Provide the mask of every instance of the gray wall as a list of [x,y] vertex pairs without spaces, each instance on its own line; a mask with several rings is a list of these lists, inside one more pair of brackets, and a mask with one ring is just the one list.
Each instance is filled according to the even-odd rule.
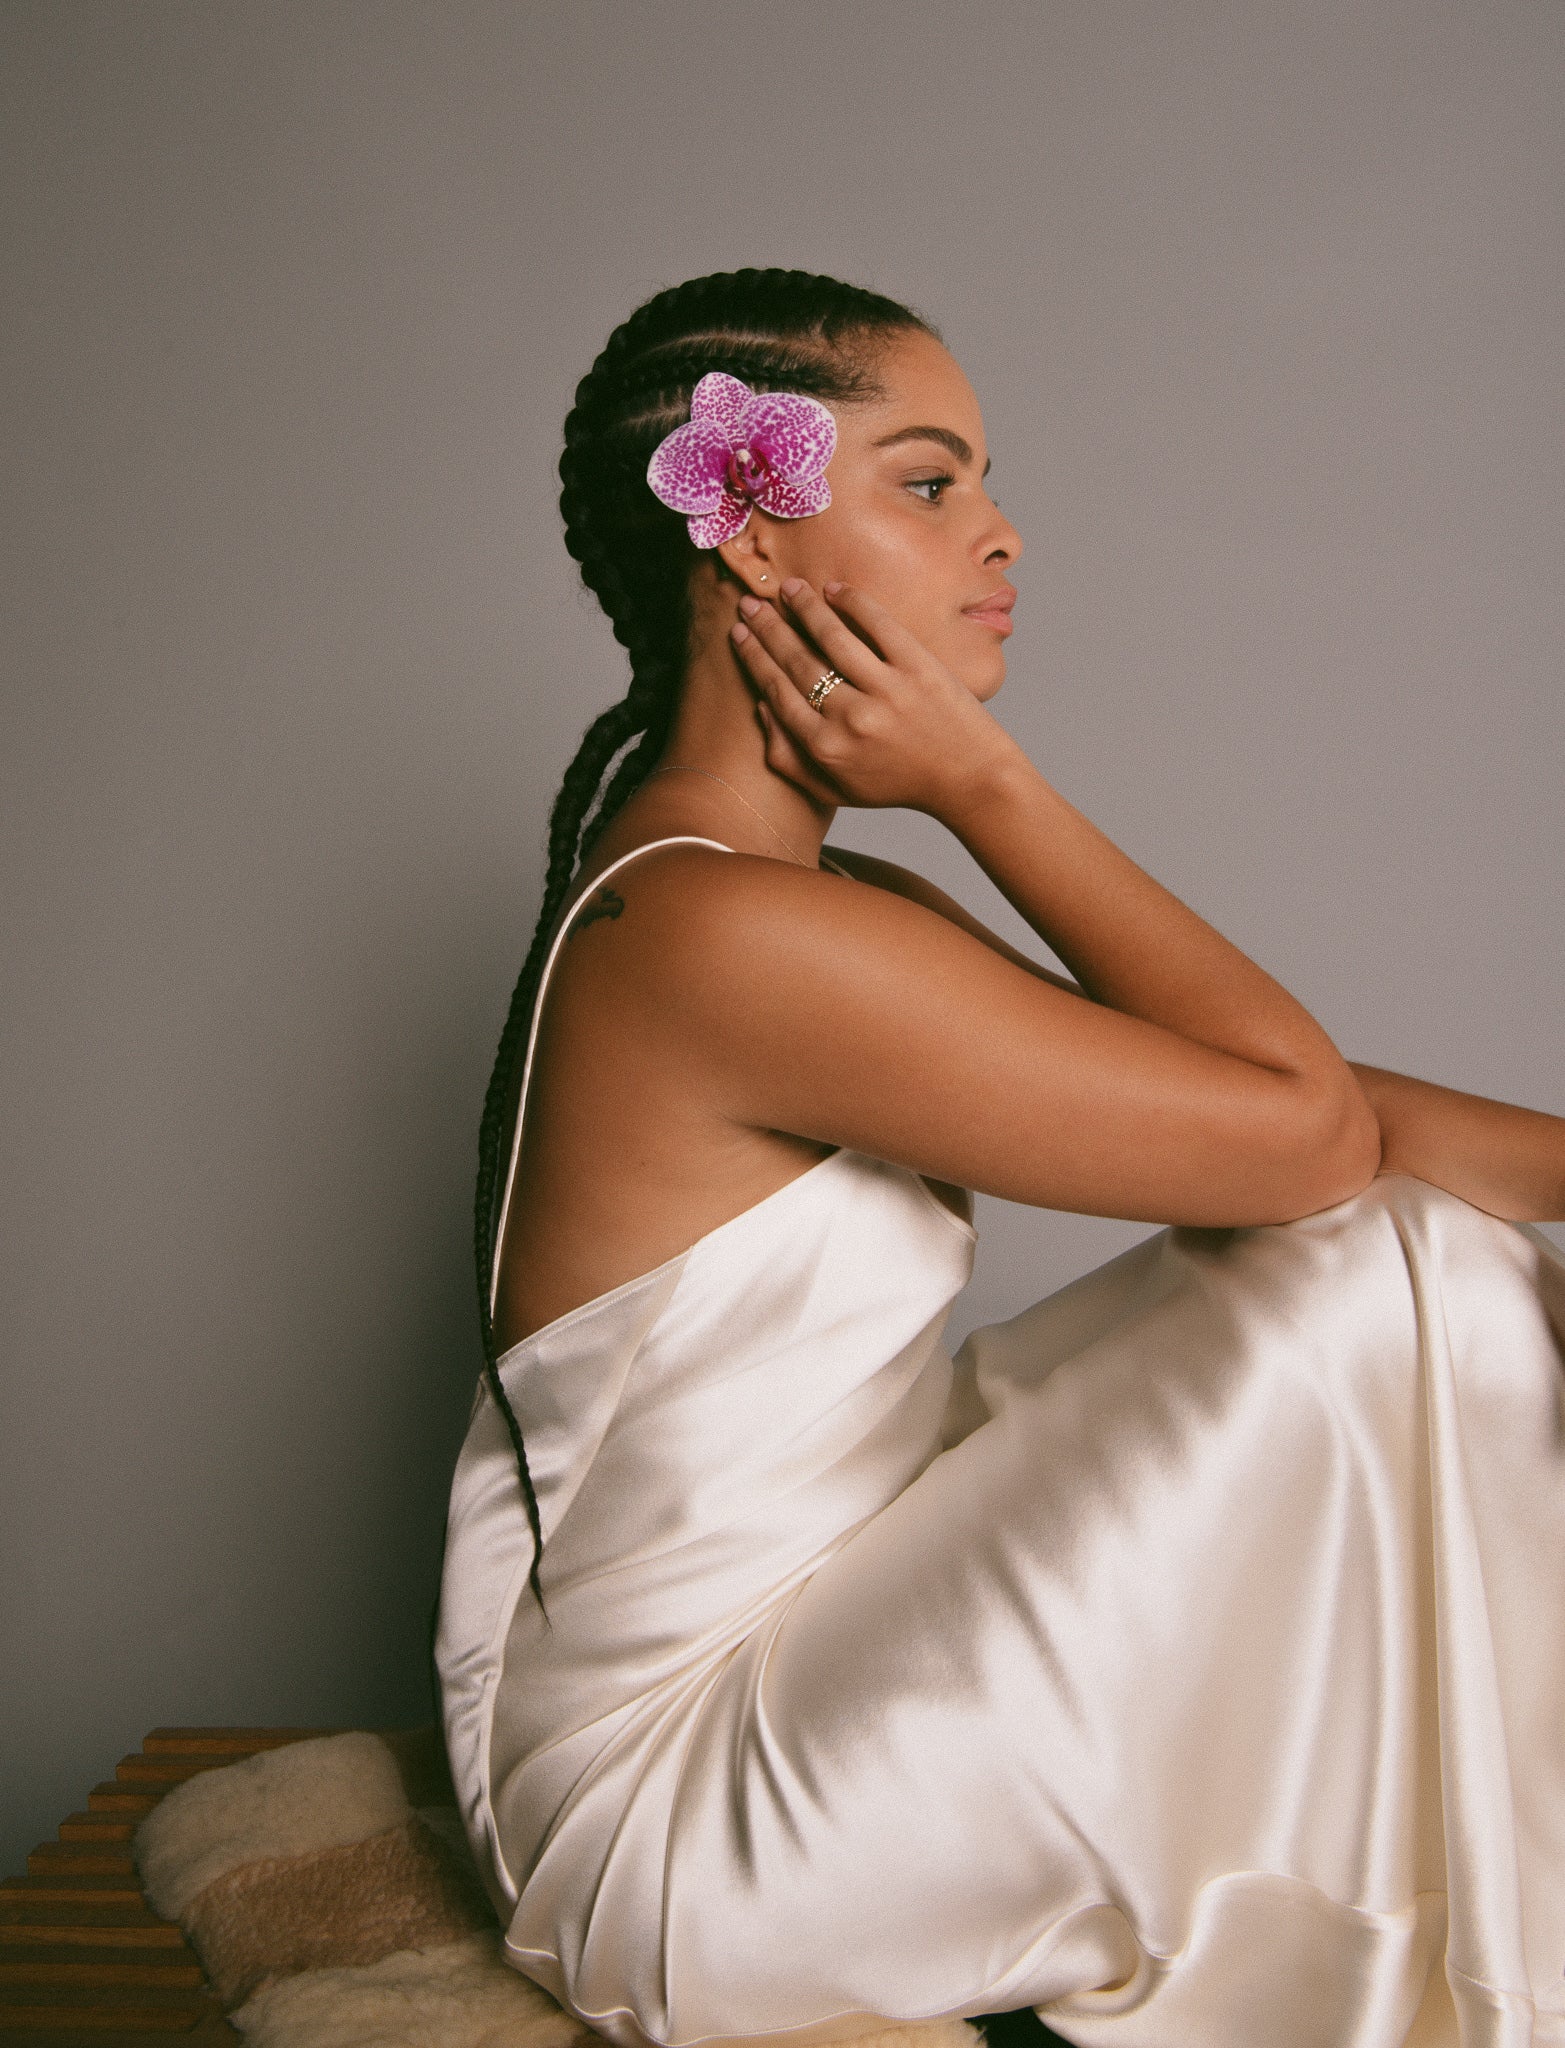
[[[446,1482],[477,1368],[466,1233],[475,1114],[492,1044],[535,909],[544,808],[582,724],[620,689],[618,659],[559,546],[551,470],[572,387],[612,325],[651,289],[704,269],[770,261],[833,270],[907,296],[939,319],[986,400],[999,496],[1030,541],[1004,717],[1065,792],[1306,999],[1355,1055],[1565,1112],[1559,850],[1565,9],[1555,0],[1276,5],[1207,0],[574,5],[7,0],[3,33],[8,575],[3,715],[3,1569],[5,1869],[154,1722],[398,1723],[428,1717],[423,1652]],[[954,1328],[1020,1307],[1140,1231],[985,1203],[979,1275]],[[1015,922],[933,826],[869,815],[842,836],[917,860],[1012,932]]]

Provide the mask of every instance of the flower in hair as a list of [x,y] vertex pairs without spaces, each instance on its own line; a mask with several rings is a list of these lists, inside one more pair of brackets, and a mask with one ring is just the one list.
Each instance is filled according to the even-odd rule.
[[686,515],[690,538],[698,549],[714,549],[743,530],[755,505],[778,518],[800,518],[824,511],[832,499],[823,473],[836,445],[836,426],[831,410],[814,398],[792,393],[753,393],[744,382],[723,372],[709,372],[698,381],[692,395],[690,421],[671,432],[657,447],[648,466],[648,483],[661,502]]

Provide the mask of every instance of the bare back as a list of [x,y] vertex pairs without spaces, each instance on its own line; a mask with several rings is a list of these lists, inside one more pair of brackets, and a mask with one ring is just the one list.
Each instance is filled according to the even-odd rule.
[[[772,1194],[835,1149],[833,1142],[744,1122],[721,1099],[708,1064],[682,1052],[658,993],[666,988],[671,956],[689,952],[698,907],[731,862],[771,869],[778,863],[682,838],[597,854],[586,866],[561,923],[565,931],[538,1002],[538,1028],[517,1160],[497,1263],[496,1334],[502,1352],[543,1326],[665,1262],[717,1227]],[[798,914],[808,926],[812,890],[863,891],[866,885],[946,901],[907,872],[865,857],[834,853],[822,855],[823,869],[798,876]],[[930,1188],[956,1215],[971,1217],[966,1188],[929,1176]],[[522,1084],[519,1061],[504,1148],[508,1156]],[[699,961],[686,960],[684,979],[700,979]]]

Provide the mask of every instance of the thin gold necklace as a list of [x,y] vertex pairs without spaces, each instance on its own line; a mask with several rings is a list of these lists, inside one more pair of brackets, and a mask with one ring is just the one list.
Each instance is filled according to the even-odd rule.
[[720,784],[731,792],[747,809],[751,811],[797,863],[809,868],[812,864],[802,858],[783,836],[747,798],[733,785],[720,776],[690,764],[667,764],[653,771],[644,779],[649,781],[657,775],[677,770],[694,773]]

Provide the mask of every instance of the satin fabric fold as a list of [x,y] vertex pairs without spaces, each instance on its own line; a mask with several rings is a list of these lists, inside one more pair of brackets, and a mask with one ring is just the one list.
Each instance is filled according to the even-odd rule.
[[843,1151],[658,1271],[512,1353],[505,1382],[538,1451],[550,1628],[523,1594],[530,1546],[497,1418],[480,1402],[455,1485],[440,1652],[453,1757],[474,1841],[509,1920],[511,1957],[617,2042],[675,2044],[814,2028],[857,2013],[906,2018],[1034,2006],[1068,2040],[1140,2048],[1511,2048],[1565,2043],[1565,1266],[1544,1240],[1400,1176],[1303,1223],[1235,1232],[1166,1231],[946,1358],[937,1334],[971,1263],[971,1235],[910,1173]]
[[1543,1238],[1403,1176],[1300,1223],[1234,1231],[1168,1230],[947,1356],[939,1337],[972,1265],[973,1233],[914,1173],[844,1149],[650,1273],[551,1323],[505,1355],[499,1373],[526,1437],[544,1534],[545,1621],[527,1587],[533,1545],[505,1424],[481,1385],[453,1483],[437,1645],[450,1761],[471,1843],[507,1929],[508,1958],[623,2048],[773,2035],[804,2042],[886,2021],[1035,2007],[1061,2036],[1095,2048],[1565,2048],[1565,1262]]

